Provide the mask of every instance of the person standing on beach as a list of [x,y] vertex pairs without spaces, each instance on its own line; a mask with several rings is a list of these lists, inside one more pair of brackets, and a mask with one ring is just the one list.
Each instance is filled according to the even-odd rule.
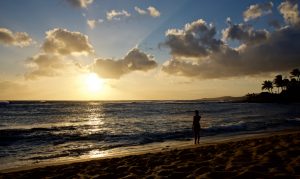
[[201,116],[199,115],[199,111],[197,110],[195,110],[195,116],[193,118],[193,126],[192,126],[194,134],[194,142],[196,145],[196,140],[199,145],[200,135],[200,128],[201,128],[200,126],[200,122]]

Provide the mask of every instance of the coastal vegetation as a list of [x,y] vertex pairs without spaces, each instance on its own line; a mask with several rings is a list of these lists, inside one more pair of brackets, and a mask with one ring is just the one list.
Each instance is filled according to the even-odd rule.
[[289,78],[285,77],[279,74],[275,76],[275,77],[272,81],[270,80],[265,80],[262,84],[262,92],[258,94],[253,93],[249,94],[246,95],[246,101],[249,102],[300,102],[300,70],[296,68],[291,71],[290,74]]

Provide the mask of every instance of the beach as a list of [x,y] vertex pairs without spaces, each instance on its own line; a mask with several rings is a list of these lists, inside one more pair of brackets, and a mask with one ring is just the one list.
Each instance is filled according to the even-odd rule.
[[0,179],[51,179],[79,179],[90,178],[108,179],[213,178],[219,179],[228,178],[300,178],[300,0],[238,1],[231,3],[227,1],[165,0],[148,1],[144,0],[47,0],[42,1],[34,0],[18,1],[0,0]]
[[300,178],[300,134],[299,130],[283,130],[285,131],[263,133],[258,135],[229,139],[222,141],[213,142],[197,145],[189,145],[178,147],[173,147],[165,151],[164,150],[134,155],[127,155],[115,158],[110,158],[86,161],[34,168],[28,169],[29,168],[17,169],[20,171],[1,171],[0,178],[268,178],[279,177]]

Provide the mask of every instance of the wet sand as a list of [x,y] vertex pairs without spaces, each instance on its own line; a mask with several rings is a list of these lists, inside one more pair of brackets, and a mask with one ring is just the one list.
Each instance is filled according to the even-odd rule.
[[49,166],[15,172],[7,171],[0,172],[0,178],[272,178],[277,177],[300,178],[300,131],[282,131],[249,137],[238,138],[210,143],[175,148],[165,151],[135,155],[86,161],[53,166]]

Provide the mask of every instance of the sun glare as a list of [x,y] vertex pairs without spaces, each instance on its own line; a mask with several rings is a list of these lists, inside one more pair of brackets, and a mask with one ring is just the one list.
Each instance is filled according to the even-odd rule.
[[97,74],[93,73],[90,73],[86,75],[85,80],[85,84],[87,88],[88,91],[93,92],[99,92],[103,89],[104,85],[104,83],[103,79],[99,78]]

